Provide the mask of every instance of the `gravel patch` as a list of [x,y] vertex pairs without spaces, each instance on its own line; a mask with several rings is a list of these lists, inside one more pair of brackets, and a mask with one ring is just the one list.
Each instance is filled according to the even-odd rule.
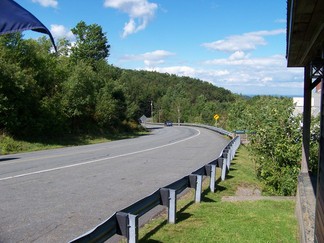
[[222,197],[222,201],[227,202],[249,201],[266,200],[273,200],[277,201],[284,200],[294,200],[297,198],[293,196],[289,197],[285,196],[261,196],[261,191],[259,188],[255,187],[248,186],[248,187],[243,186],[239,186],[236,191],[235,196],[226,196]]

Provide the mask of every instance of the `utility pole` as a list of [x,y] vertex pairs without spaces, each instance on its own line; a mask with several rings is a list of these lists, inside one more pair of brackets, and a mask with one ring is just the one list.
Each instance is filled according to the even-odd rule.
[[181,115],[180,104],[177,105],[178,119],[178,126],[180,126],[180,121]]
[[153,101],[151,101],[151,118],[153,124]]

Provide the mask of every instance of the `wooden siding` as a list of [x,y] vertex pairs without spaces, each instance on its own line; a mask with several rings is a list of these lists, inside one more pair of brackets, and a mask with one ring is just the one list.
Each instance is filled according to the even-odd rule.
[[310,63],[314,58],[316,56],[320,56],[319,50],[323,47],[324,33],[324,27],[323,23],[324,9],[324,0],[288,0],[288,9],[287,30],[287,58],[289,67],[304,67]]

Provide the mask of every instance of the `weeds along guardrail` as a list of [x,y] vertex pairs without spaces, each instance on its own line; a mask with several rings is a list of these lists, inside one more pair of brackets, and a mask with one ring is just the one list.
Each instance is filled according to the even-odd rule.
[[[168,223],[175,224],[176,222],[177,195],[179,194],[187,188],[195,188],[195,202],[199,203],[201,200],[203,175],[211,178],[209,185],[211,192],[215,192],[216,176],[216,167],[221,168],[221,174],[220,179],[225,180],[227,171],[229,171],[231,163],[240,144],[240,137],[234,137],[222,151],[219,157],[188,175],[164,187],[160,188],[151,194],[129,206],[113,214],[105,221],[88,232],[69,242],[72,243],[104,242],[116,234],[126,237],[128,243],[134,243],[138,241],[138,219],[145,214],[160,204],[168,208]],[[219,132],[219,131],[212,127],[203,125],[199,125],[199,126]],[[232,134],[221,129],[221,134],[227,135]],[[181,124],[184,125],[190,125],[192,124]],[[197,124],[193,124],[193,125],[198,126]]]

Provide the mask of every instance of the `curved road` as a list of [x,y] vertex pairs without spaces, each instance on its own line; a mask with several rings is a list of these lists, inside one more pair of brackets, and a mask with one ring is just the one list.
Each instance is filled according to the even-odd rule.
[[133,139],[123,140],[100,144],[42,151],[38,152],[0,156],[0,242],[65,242],[69,241],[93,228],[114,213],[144,197],[156,190],[186,175],[217,158],[222,150],[229,141],[217,133],[200,128],[173,126],[175,127],[153,127],[151,134]]

